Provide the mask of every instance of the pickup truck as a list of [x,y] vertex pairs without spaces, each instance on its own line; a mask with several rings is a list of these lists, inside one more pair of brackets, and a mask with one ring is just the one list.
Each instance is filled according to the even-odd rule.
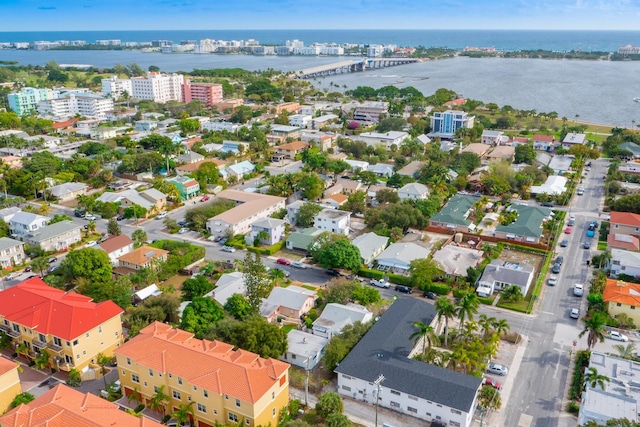
[[383,279],[378,280],[374,279],[371,279],[370,282],[371,285],[382,288],[388,288],[390,287],[390,283],[387,281]]

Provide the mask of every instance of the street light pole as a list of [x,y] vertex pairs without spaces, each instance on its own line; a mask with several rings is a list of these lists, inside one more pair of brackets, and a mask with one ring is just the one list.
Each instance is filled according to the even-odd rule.
[[381,373],[376,380],[374,382],[377,388],[375,407],[375,422],[374,427],[378,427],[378,409],[381,390],[380,392],[380,385],[385,379],[385,378]]
[[308,406],[308,394],[309,388],[308,390],[309,382],[309,369],[310,355],[307,359],[306,379],[305,380],[305,406],[309,407]]

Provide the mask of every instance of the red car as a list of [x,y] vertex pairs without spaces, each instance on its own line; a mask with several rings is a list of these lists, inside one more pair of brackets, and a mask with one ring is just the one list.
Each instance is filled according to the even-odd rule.
[[280,258],[276,260],[277,264],[279,264],[289,266],[291,263],[291,261],[285,258]]
[[502,384],[494,379],[489,377],[485,377],[482,381],[483,386],[490,386],[498,390],[502,390]]
[[564,234],[571,234],[572,230],[572,228],[571,227],[567,227],[564,232],[566,233]]
[[210,199],[208,195],[204,195],[206,196],[202,197],[201,202],[205,202],[209,200]]

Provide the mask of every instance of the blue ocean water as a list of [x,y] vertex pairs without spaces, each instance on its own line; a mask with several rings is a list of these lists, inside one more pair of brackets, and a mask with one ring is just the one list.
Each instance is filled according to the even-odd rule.
[[199,40],[207,38],[226,40],[242,40],[255,39],[264,44],[282,45],[287,40],[299,39],[308,45],[317,42],[372,44],[395,44],[399,46],[416,47],[414,46],[461,48],[468,46],[485,47],[494,47],[501,50],[539,49],[560,51],[573,50],[614,52],[620,46],[629,44],[640,45],[640,31],[560,31],[538,30],[194,30],[168,31],[155,30],[151,31],[88,31],[0,32],[0,42],[31,42],[41,40],[84,40],[90,42],[101,39],[117,39],[134,42],[148,41],[160,39],[178,42],[182,40]]

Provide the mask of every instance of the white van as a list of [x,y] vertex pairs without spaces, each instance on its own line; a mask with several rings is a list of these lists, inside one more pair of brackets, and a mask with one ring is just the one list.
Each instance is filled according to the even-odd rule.
[[582,296],[584,291],[584,285],[582,284],[575,284],[573,290],[574,297],[575,296]]

